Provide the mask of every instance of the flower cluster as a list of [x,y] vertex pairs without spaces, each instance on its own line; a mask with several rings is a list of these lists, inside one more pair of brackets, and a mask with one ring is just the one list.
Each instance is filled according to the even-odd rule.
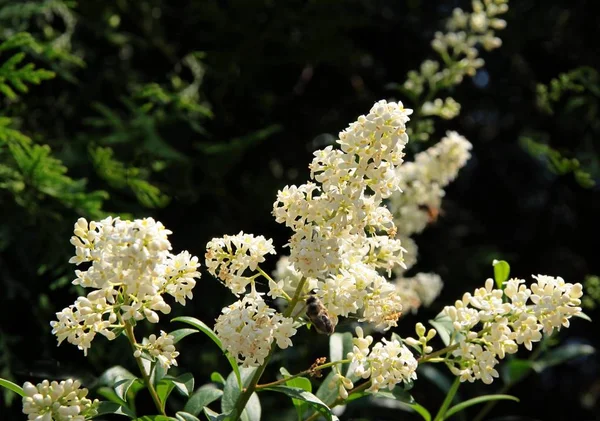
[[97,414],[98,400],[93,401],[87,398],[88,390],[81,387],[81,383],[77,380],[70,379],[59,383],[54,380],[51,384],[47,379],[37,385],[27,382],[22,386],[25,394],[23,398],[23,413],[28,416],[28,420],[43,421],[83,421],[92,417]]
[[353,338],[353,351],[346,356],[351,360],[350,372],[355,375],[365,379],[370,378],[371,384],[368,390],[375,392],[382,388],[387,388],[391,390],[397,384],[403,382],[409,382],[417,378],[416,370],[418,363],[411,351],[405,346],[395,339],[390,340],[384,339],[380,342],[376,343],[372,348],[369,348],[373,341],[371,335],[364,337],[363,329],[357,326],[356,331],[357,338]]
[[284,349],[292,345],[290,338],[296,333],[292,318],[284,317],[268,306],[256,291],[252,291],[241,300],[223,309],[221,314],[216,321],[215,330],[229,354],[235,357],[239,363],[246,367],[262,365],[270,352],[274,340],[280,348]]
[[312,181],[300,186],[287,186],[278,193],[273,212],[277,222],[284,223],[294,231],[289,243],[290,251],[289,262],[300,276],[316,281],[315,292],[332,316],[345,316],[363,309],[363,320],[390,327],[395,325],[401,306],[395,295],[395,287],[379,274],[379,268],[389,272],[395,267],[403,264],[403,249],[400,242],[394,238],[396,231],[392,215],[381,202],[399,189],[400,181],[398,169],[403,160],[403,150],[407,141],[406,124],[412,111],[404,108],[401,103],[378,101],[368,114],[360,117],[339,135],[340,150],[330,146],[316,152],[310,167]]
[[175,349],[174,343],[175,341],[175,337],[161,330],[160,336],[158,338],[155,334],[151,334],[148,339],[144,341],[145,343],[141,345],[137,344],[135,346],[137,348],[133,355],[137,358],[143,356],[142,351],[144,351],[159,363],[163,368],[168,369],[173,365],[177,366],[177,362],[176,359],[179,354]]
[[172,232],[151,218],[129,221],[110,217],[101,221],[88,223],[84,218],[80,218],[75,225],[71,243],[76,247],[76,254],[69,262],[77,264],[90,263],[86,271],[76,270],[73,284],[93,289],[87,296],[78,298],[75,303],[57,313],[57,321],[51,322],[52,331],[57,337],[59,344],[65,339],[87,353],[96,334],[102,334],[110,340],[115,338],[114,329],[123,328],[128,321],[147,319],[154,324],[159,321],[158,311],[167,315],[171,309],[164,299],[165,294],[173,297],[178,303],[185,305],[186,299],[192,299],[192,290],[200,273],[196,270],[199,266],[198,259],[186,251],[173,256],[167,236]]
[[462,380],[472,382],[479,379],[489,385],[498,374],[494,367],[508,354],[516,353],[519,345],[523,344],[528,350],[532,350],[532,344],[542,339],[542,333],[550,334],[564,326],[569,327],[569,318],[581,313],[582,284],[567,283],[562,279],[543,275],[533,276],[537,280],[528,288],[521,279],[511,279],[506,282],[503,289],[495,289],[493,279],[487,279],[485,287],[475,290],[474,294],[467,293],[452,306],[445,307],[442,314],[449,318],[454,328],[454,337],[460,338],[456,346],[447,359],[451,371]]
[[255,271],[259,263],[264,263],[266,254],[276,254],[271,239],[267,240],[262,236],[257,236],[241,233],[233,236],[229,235],[219,238],[215,238],[207,243],[205,256],[207,269],[214,276],[222,280],[229,289],[236,295],[242,294],[246,291],[246,287],[252,282],[253,278],[243,276],[246,270]]

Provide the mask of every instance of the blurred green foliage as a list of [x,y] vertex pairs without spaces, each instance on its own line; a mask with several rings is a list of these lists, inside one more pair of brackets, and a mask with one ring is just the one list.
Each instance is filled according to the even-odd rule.
[[[0,0],[0,202],[3,212],[0,243],[0,376],[18,382],[77,375],[93,388],[99,374],[115,362],[134,369],[122,356],[129,352],[115,342],[99,341],[87,359],[67,344],[57,348],[48,326],[55,313],[75,300],[69,238],[77,217],[96,219],[108,214],[129,217],[154,216],[173,231],[173,246],[202,257],[204,244],[213,237],[242,230],[272,237],[281,253],[290,233],[271,219],[271,206],[278,188],[305,180],[313,150],[331,143],[336,134],[379,99],[394,97],[411,105],[397,88],[424,59],[434,56],[429,43],[455,6],[469,7],[469,1],[429,1],[343,0],[323,1],[221,0],[169,2],[161,0],[99,2],[54,0],[22,1]],[[590,15],[591,0],[569,3],[551,0],[540,6],[531,1],[512,1],[502,33],[503,47],[485,54],[486,67],[460,86],[439,86],[461,104],[461,115],[452,121],[417,118],[415,130],[433,141],[447,129],[458,130],[474,143],[473,158],[445,197],[443,218],[417,238],[421,255],[415,271],[435,271],[447,282],[438,306],[451,302],[488,276],[492,258],[509,260],[515,273],[553,273],[573,282],[600,271],[596,249],[587,245],[597,241],[598,190],[599,164],[598,73],[600,58],[597,52],[598,27]],[[544,398],[545,408],[506,405],[506,410],[536,417],[587,417],[596,407],[583,407],[579,398],[600,376],[592,363],[580,377],[578,365],[549,371],[544,381],[530,377],[515,392],[523,402]],[[217,366],[226,373],[226,361],[195,334],[186,340],[179,364],[206,381]],[[232,297],[206,273],[196,290],[196,300],[184,311],[210,324]],[[327,344],[303,332],[277,363],[295,372],[294,362],[326,355]],[[18,403],[7,393],[0,398],[0,411],[11,419],[22,417]],[[439,404],[443,398],[424,383],[414,385],[418,401]],[[598,338],[576,326],[569,332],[598,347]],[[368,417],[374,409],[357,406],[347,412],[355,418]],[[379,419],[398,419],[397,411],[377,407]],[[273,408],[279,401],[265,397],[263,408]],[[478,395],[476,384],[464,394]],[[562,401],[547,397],[561,393]],[[409,321],[398,332],[415,324]]]

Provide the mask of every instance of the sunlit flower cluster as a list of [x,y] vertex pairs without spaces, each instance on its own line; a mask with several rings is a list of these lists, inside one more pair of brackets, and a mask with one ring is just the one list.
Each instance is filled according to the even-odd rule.
[[411,351],[396,339],[388,340],[384,338],[382,342],[378,342],[371,348],[368,347],[373,343],[373,339],[370,335],[365,337],[361,327],[356,327],[356,333],[357,337],[353,339],[353,351],[348,354],[348,358],[352,360],[350,368],[353,374],[366,379],[370,379],[371,384],[368,390],[375,392],[382,388],[387,388],[391,390],[397,384],[403,382],[409,382],[417,378],[416,370],[418,363]]
[[207,270],[213,275],[224,282],[227,287],[236,295],[242,294],[246,291],[246,287],[251,283],[253,278],[243,274],[248,270],[252,272],[256,271],[258,264],[264,262],[266,254],[276,254],[271,239],[267,240],[262,236],[256,236],[241,232],[236,235],[226,235],[220,238],[215,238],[207,243],[205,257]]
[[[393,285],[388,285],[378,272],[378,268],[389,272],[396,266],[403,265],[401,242],[394,238],[396,231],[391,214],[381,201],[400,189],[398,168],[403,161],[403,150],[407,141],[406,124],[412,111],[404,108],[401,103],[378,101],[368,114],[360,117],[339,135],[340,150],[330,146],[315,153],[315,158],[310,165],[312,181],[300,186],[286,186],[278,195],[273,212],[277,222],[284,223],[294,231],[289,243],[290,251],[289,261],[302,277],[317,280],[316,294],[333,316],[345,316],[364,308],[364,320],[388,326],[394,326],[395,320],[390,316],[399,314],[401,307],[395,296]],[[376,301],[376,290],[380,296]]]
[[152,333],[143,345],[136,344],[136,350],[134,354],[135,358],[142,356],[142,351],[144,351],[157,361],[163,368],[168,369],[173,365],[177,366],[177,362],[176,359],[179,354],[174,345],[175,337],[162,331],[159,337]]
[[76,270],[73,284],[94,290],[86,296],[79,297],[74,304],[57,313],[57,321],[51,322],[52,331],[57,337],[59,344],[65,339],[87,353],[96,334],[101,334],[111,340],[115,338],[114,329],[121,328],[130,320],[138,321],[144,319],[154,323],[159,321],[158,311],[167,315],[171,309],[164,299],[164,295],[170,295],[180,304],[185,305],[186,299],[192,299],[192,290],[196,283],[195,278],[200,278],[198,258],[185,251],[173,256],[167,236],[172,233],[152,218],[130,221],[110,217],[101,221],[88,223],[84,218],[80,218],[75,225],[71,243],[76,247],[76,255],[69,261],[76,264],[89,263],[87,270]]
[[532,344],[541,340],[543,333],[550,334],[562,327],[569,327],[569,318],[581,313],[582,284],[567,283],[562,279],[543,275],[533,276],[537,280],[528,289],[524,280],[512,279],[506,282],[503,289],[495,289],[493,279],[487,279],[485,287],[475,290],[474,294],[467,293],[452,306],[445,307],[442,313],[452,322],[458,342],[458,347],[451,352],[448,361],[451,371],[462,380],[472,382],[479,379],[489,385],[498,374],[495,367],[506,355],[516,353],[519,345],[523,344],[528,350],[532,350]]
[[252,291],[240,300],[223,309],[221,314],[216,321],[215,330],[225,349],[245,367],[256,366],[263,364],[270,351],[273,341],[277,343],[278,347],[284,349],[292,345],[290,338],[297,332],[293,325],[293,319],[285,317],[268,306],[256,291]]
[[36,385],[26,382],[23,386],[23,390],[25,394],[23,398],[23,413],[28,416],[27,420],[44,421],[83,421],[92,417],[97,414],[98,400],[93,401],[87,398],[88,390],[85,388],[81,388],[81,383],[77,380],[70,379],[59,383],[55,381],[51,382],[45,380]]

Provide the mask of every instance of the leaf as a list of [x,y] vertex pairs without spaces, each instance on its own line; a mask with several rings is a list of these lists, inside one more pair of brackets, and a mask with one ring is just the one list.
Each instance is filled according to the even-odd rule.
[[176,418],[180,421],[201,421],[197,417],[193,415],[186,412],[180,411],[179,410],[176,414]]
[[168,378],[163,378],[156,384],[155,388],[161,404],[161,410],[164,412],[166,406],[166,402],[170,394],[175,387],[174,381]]
[[330,404],[336,400],[338,396],[338,391],[336,387],[329,387],[333,380],[335,374],[332,370],[327,376],[321,383],[317,391],[316,396],[324,402]]
[[519,399],[511,395],[496,394],[494,395],[487,395],[481,396],[467,400],[463,402],[448,409],[444,415],[444,419],[448,419],[453,415],[471,406],[490,401],[499,400],[511,400],[519,403]]
[[213,372],[210,377],[211,381],[219,384],[223,385],[225,384],[225,380],[221,374],[217,372]]
[[309,392],[300,388],[279,385],[262,389],[263,390],[268,390],[277,392],[285,394],[290,397],[294,399],[301,400],[306,402],[329,421],[333,420],[330,408],[322,401],[316,396]]
[[12,382],[11,381],[0,378],[0,386],[1,386],[18,394],[22,397],[26,396],[25,392],[24,392],[23,388]]
[[542,357],[533,363],[532,368],[538,373],[552,366],[558,365],[566,361],[580,357],[590,355],[596,352],[595,348],[587,344],[572,344],[563,345],[548,352]]
[[177,321],[189,324],[205,334],[219,347],[226,357],[230,364],[235,374],[240,388],[242,384],[240,372],[236,360],[224,350],[221,342],[214,331],[203,322],[198,319],[191,317],[183,316],[181,317],[177,317],[171,320],[172,322]]
[[219,399],[220,399],[224,392],[213,385],[209,384],[201,387],[195,392],[191,396],[186,403],[184,407],[184,411],[194,415],[199,415],[206,406]]
[[150,416],[145,416],[138,418],[135,419],[135,421],[180,421],[176,418],[170,417],[162,415],[152,415]]
[[[330,360],[331,362],[345,359],[348,353],[353,350],[352,334],[350,332],[340,333],[335,332],[331,335],[329,340],[330,348]],[[350,363],[344,363],[340,368],[340,372],[353,381],[357,380],[359,377],[352,375],[348,376],[348,371],[350,367]]]
[[513,385],[517,383],[523,379],[533,368],[533,363],[532,361],[516,358],[512,358],[505,363],[501,368],[502,372],[502,378],[505,384]]
[[125,401],[129,401],[128,397],[127,395],[131,387],[135,384],[135,386],[132,391],[133,395],[132,398],[134,398],[136,393],[140,390],[144,388],[145,386],[142,380],[138,378],[132,378],[128,379],[124,379],[119,381],[114,385],[114,389],[116,393],[119,398]]
[[383,398],[397,400],[404,403],[408,404],[412,404],[415,402],[414,399],[407,391],[400,387],[396,386],[391,391],[387,390],[381,390],[377,392],[372,394],[375,397],[379,398]]
[[445,394],[450,390],[452,383],[442,372],[442,371],[431,365],[419,365],[417,373],[419,377],[423,377],[427,379],[436,386]]
[[[241,392],[236,380],[234,373],[230,373],[226,380],[222,398],[221,401],[221,408],[224,413],[229,413],[234,409]],[[256,393],[253,393],[247,403],[246,406],[242,412],[240,419],[243,421],[252,421],[260,419],[261,411],[260,402]],[[243,387],[247,387],[251,380],[257,368],[241,368],[240,373]]]
[[[285,382],[287,386],[299,388],[304,390],[310,393],[312,392],[312,385],[309,379],[302,377],[296,377]],[[292,398],[292,402],[296,410],[298,416],[298,420],[302,420],[302,416],[307,409],[309,405],[304,401]],[[282,367],[280,371],[284,378],[292,375],[286,370],[286,369]]]
[[174,343],[177,343],[182,339],[189,335],[197,333],[197,330],[193,329],[185,328],[181,329],[179,329],[169,333],[171,335],[174,337]]
[[431,421],[431,415],[429,411],[421,405],[415,402],[416,403],[411,404],[407,404],[426,421]]
[[185,373],[177,377],[168,376],[164,378],[170,380],[171,380],[177,390],[188,398],[194,389],[194,376],[190,373]]
[[505,261],[501,260],[493,260],[493,266],[495,281],[498,289],[503,289],[504,282],[508,280],[510,273],[510,268],[509,264]]
[[127,402],[120,398],[112,388],[108,387],[104,386],[106,387],[100,387],[96,389],[96,393],[112,402],[113,402],[119,405],[123,405],[123,406],[127,405]]
[[447,315],[441,313],[436,316],[435,320],[429,320],[429,322],[436,330],[439,336],[445,345],[449,347],[452,336],[454,333],[454,329],[452,321]]
[[204,413],[209,420],[210,421],[225,421],[227,417],[228,414],[219,414],[207,407],[204,408]]
[[126,416],[130,418],[136,418],[135,413],[131,409],[125,406],[112,402],[101,401],[98,407],[98,412],[96,416],[111,414],[118,415],[122,415]]

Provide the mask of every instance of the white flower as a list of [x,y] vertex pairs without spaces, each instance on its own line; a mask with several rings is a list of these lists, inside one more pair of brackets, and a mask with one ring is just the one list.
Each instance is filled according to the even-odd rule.
[[241,233],[232,236],[226,235],[221,238],[215,238],[207,243],[205,256],[207,269],[212,275],[217,277],[224,282],[227,287],[236,295],[244,293],[247,287],[252,281],[251,277],[244,276],[245,270],[255,271],[259,263],[264,263],[266,254],[276,254],[271,239],[267,240],[262,236],[257,236]]
[[88,222],[82,217],[76,222],[71,243],[76,247],[76,255],[69,261],[78,265],[89,263],[87,270],[76,270],[73,284],[94,289],[85,297],[79,297],[74,304],[57,313],[57,321],[52,321],[51,325],[59,343],[65,339],[87,353],[97,332],[111,340],[115,338],[112,328],[122,327],[118,315],[125,321],[146,319],[154,324],[159,321],[158,311],[168,315],[171,309],[162,296],[168,294],[184,306],[185,301],[192,298],[192,289],[200,276],[198,259],[185,251],[177,255],[170,254],[171,246],[167,238],[170,233],[161,223],[151,218],[127,221],[109,217],[99,222]]
[[23,387],[25,395],[22,400],[23,406],[23,413],[28,415],[28,420],[43,421],[84,421],[92,417],[97,414],[98,400],[93,401],[87,398],[88,390],[81,387],[81,383],[77,380],[68,379],[59,383],[54,380],[51,384],[47,379],[36,385],[26,381]]
[[216,320],[215,331],[222,342],[224,348],[241,364],[245,367],[262,365],[269,353],[274,339],[280,348],[286,348],[292,345],[290,338],[297,332],[293,325],[293,319],[284,317],[273,309],[267,306],[263,299],[255,292],[251,292],[242,299],[227,307],[223,308],[222,313]]
[[498,374],[494,366],[508,354],[517,353],[519,344],[524,344],[528,351],[532,349],[533,343],[541,340],[542,332],[551,334],[556,329],[569,326],[569,318],[581,312],[580,301],[582,294],[582,285],[566,283],[563,279],[543,275],[533,276],[538,281],[527,288],[521,279],[511,279],[505,283],[504,290],[495,288],[493,279],[486,280],[484,288],[478,288],[473,295],[467,293],[453,306],[446,307],[443,312],[453,323],[459,347],[452,352],[453,358],[447,360],[453,373],[470,382],[480,379],[485,383],[491,383]]
[[155,359],[156,359],[163,368],[168,369],[173,365],[177,366],[177,362],[176,359],[179,354],[176,350],[174,344],[175,339],[173,335],[170,335],[161,330],[159,338],[153,334],[150,335],[148,339],[148,343],[141,346]]

